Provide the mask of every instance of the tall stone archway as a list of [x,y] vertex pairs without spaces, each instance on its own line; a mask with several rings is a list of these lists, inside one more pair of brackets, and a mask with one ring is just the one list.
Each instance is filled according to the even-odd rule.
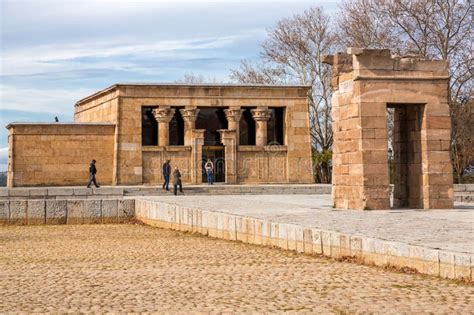
[[450,160],[450,139],[451,129],[448,102],[448,81],[447,64],[443,61],[428,60],[416,57],[392,57],[389,50],[378,50],[349,48],[347,52],[325,57],[324,61],[333,66],[333,77],[332,86],[334,90],[332,101],[334,141],[333,148],[333,203],[336,208],[357,209],[390,209],[390,186],[388,156],[387,108],[392,108],[395,127],[393,133],[393,159],[395,166],[394,207],[427,208],[453,208],[452,166]]

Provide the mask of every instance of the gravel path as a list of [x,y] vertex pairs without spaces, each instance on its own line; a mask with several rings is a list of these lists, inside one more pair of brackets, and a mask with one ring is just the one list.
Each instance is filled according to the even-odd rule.
[[80,226],[0,226],[0,312],[172,312],[266,312],[299,311],[342,314],[367,311],[388,314],[433,312],[434,313],[467,314],[474,303],[474,287],[425,276],[395,273],[376,268],[239,243],[213,239],[138,225],[84,225]]

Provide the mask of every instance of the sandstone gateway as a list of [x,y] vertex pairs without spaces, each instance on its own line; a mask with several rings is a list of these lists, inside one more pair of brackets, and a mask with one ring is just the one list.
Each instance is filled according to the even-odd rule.
[[216,181],[232,184],[241,183],[309,183],[313,181],[307,97],[309,86],[225,85],[153,84],[116,84],[77,102],[75,106],[74,123],[12,123],[8,125],[9,139],[8,186],[33,186],[86,185],[88,164],[93,159],[97,159],[98,179],[102,185],[128,185],[157,184],[162,182],[162,163],[169,159],[173,165],[180,168],[184,183],[199,184],[203,182],[202,162],[209,158],[215,161]]
[[394,109],[394,125],[392,142],[394,163],[394,188],[393,203],[395,207],[424,208],[453,208],[453,181],[450,157],[450,141],[451,125],[448,102],[448,81],[447,62],[428,60],[416,57],[392,57],[389,50],[377,50],[348,48],[348,52],[326,57],[325,61],[333,66],[333,88],[332,111],[334,137],[333,154],[333,205],[338,208],[365,209],[390,209],[390,189],[388,157],[387,109]]

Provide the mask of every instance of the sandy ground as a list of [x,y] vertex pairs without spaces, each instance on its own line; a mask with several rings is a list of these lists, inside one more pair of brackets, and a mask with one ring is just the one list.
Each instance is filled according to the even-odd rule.
[[451,313],[467,314],[474,304],[474,287],[426,276],[402,274],[376,268],[239,243],[213,239],[183,233],[137,225],[84,225],[80,226],[0,226],[0,313],[11,312],[181,312],[301,312],[342,314],[360,312],[389,313]]

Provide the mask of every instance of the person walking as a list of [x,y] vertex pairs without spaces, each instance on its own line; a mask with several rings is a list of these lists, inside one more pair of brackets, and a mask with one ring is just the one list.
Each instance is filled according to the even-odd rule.
[[164,181],[162,187],[168,191],[169,191],[169,184],[171,172],[171,169],[170,160],[168,160],[163,164],[162,168],[162,172]]
[[177,166],[176,168],[175,166],[174,170],[173,174],[173,178],[174,182],[173,181],[174,190],[173,188],[174,194],[175,195],[177,195],[177,190],[179,185],[179,189],[182,194],[183,192],[182,188],[181,175]]
[[204,167],[206,172],[207,178],[207,182],[209,185],[213,185],[213,177],[214,165],[210,158],[208,159]]
[[90,164],[89,167],[89,180],[87,186],[87,188],[90,188],[91,184],[93,183],[96,188],[97,188],[101,187],[97,184],[96,179],[97,168],[95,167],[96,160],[93,159]]

